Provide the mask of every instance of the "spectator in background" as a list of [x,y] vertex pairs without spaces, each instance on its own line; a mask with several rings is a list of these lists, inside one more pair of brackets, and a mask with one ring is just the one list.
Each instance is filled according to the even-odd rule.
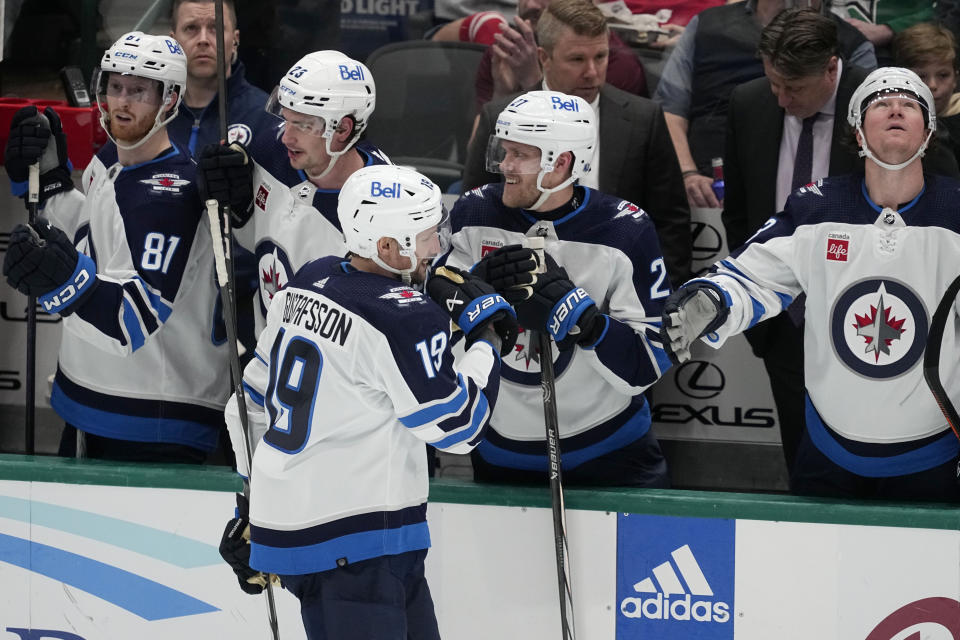
[[[176,118],[168,125],[169,137],[196,157],[205,145],[218,142],[220,138],[217,68],[217,33],[215,19],[215,5],[213,0],[173,0],[171,17],[171,36],[181,43],[188,62],[187,87]],[[268,98],[265,92],[246,81],[243,63],[237,59],[240,32],[236,28],[236,15],[233,0],[224,0],[224,44],[227,55],[227,112],[229,141],[249,145],[255,133],[276,131],[276,121],[263,111]]]
[[885,60],[889,57],[885,55],[896,33],[918,22],[929,21],[934,18],[934,0],[875,0],[867,5],[871,13],[864,13],[864,2],[860,0],[832,0],[832,11],[845,18],[847,22],[855,27],[869,40],[874,44],[878,52],[878,56]]
[[[798,295],[806,294],[804,321],[805,429],[794,464],[790,487],[795,493],[846,498],[958,501],[960,493],[956,470],[960,444],[924,383],[922,362],[931,314],[956,274],[960,243],[960,219],[957,215],[958,180],[924,173],[919,161],[936,127],[932,93],[909,69],[885,67],[872,72],[853,93],[846,116],[857,144],[866,156],[864,172],[830,177],[797,191],[788,198],[783,212],[770,219],[747,243],[716,264],[710,274],[683,285],[664,305],[664,347],[677,362],[689,358],[689,344],[700,338],[717,349],[731,336],[784,311]],[[941,373],[951,395],[957,398],[958,360],[954,355],[941,362]],[[943,344],[956,346],[957,307],[952,305]]]
[[[786,0],[746,0],[742,2],[704,10],[692,19],[665,65],[654,99],[661,104],[684,178],[684,185],[690,206],[715,207],[721,206],[711,188],[712,181],[711,160],[723,155],[728,100],[734,87],[763,75],[763,64],[756,54],[761,31],[785,6]],[[839,56],[853,64],[870,69],[877,67],[872,45],[860,32],[833,15],[838,25]],[[800,4],[807,2],[815,9],[820,9],[820,0],[801,0]]]
[[[542,88],[578,96],[592,105],[599,123],[599,148],[593,148],[592,171],[581,179],[581,184],[627,200],[648,211],[657,229],[671,282],[682,282],[690,272],[691,250],[690,217],[683,190],[679,167],[671,145],[662,112],[653,101],[624,92],[606,82],[609,49],[608,30],[603,14],[588,0],[553,0],[537,24],[538,53],[543,69]],[[470,145],[464,173],[465,191],[500,179],[485,169],[486,148],[498,114],[511,100],[507,99],[489,103],[482,110],[474,137]]]
[[918,23],[898,33],[893,43],[897,65],[912,69],[930,89],[936,106],[938,139],[953,152],[960,163],[960,94],[955,93],[957,85],[957,73],[956,40],[952,32],[944,27],[931,23]]
[[[479,63],[475,81],[476,104],[478,113],[487,102],[539,87],[542,79],[542,74],[538,60],[538,45],[535,31],[540,17],[550,0],[518,0],[514,27],[505,24]],[[646,97],[648,92],[643,68],[636,56],[616,35],[607,31],[609,57],[607,78],[610,84],[629,93]]]
[[[656,233],[648,215],[629,202],[582,186],[592,169],[590,158],[597,141],[595,117],[584,98],[545,90],[521,94],[498,114],[487,165],[504,174],[504,181],[464,194],[451,213],[454,234],[448,263],[471,271],[494,286],[516,309],[522,330],[514,353],[503,356],[499,412],[492,420],[487,438],[479,444],[473,457],[475,478],[482,481],[544,483],[548,476],[547,445],[544,435],[538,334],[547,331],[552,339],[564,481],[572,484],[668,487],[667,465],[651,429],[650,410],[642,392],[656,381],[668,367],[653,321],[670,291]],[[528,235],[544,237],[547,272],[532,276],[535,263],[531,250],[520,245]],[[548,320],[563,301],[574,300],[563,324]],[[537,28],[543,27],[560,2],[553,3]]]

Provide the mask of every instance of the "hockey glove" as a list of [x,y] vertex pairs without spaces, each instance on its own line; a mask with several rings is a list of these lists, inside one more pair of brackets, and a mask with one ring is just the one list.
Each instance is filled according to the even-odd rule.
[[473,267],[471,273],[488,283],[510,303],[514,304],[529,297],[533,293],[530,287],[536,278],[535,273],[539,265],[535,252],[520,245],[507,245],[488,254]]
[[91,258],[78,252],[64,232],[41,217],[32,225],[18,224],[11,234],[8,248],[4,259],[3,274],[10,285],[25,295],[37,296],[45,311],[66,316],[73,312],[93,291],[98,281],[96,277],[96,266]]
[[451,267],[440,266],[436,268],[427,280],[426,289],[428,294],[450,317],[455,326],[464,332],[467,348],[492,328],[497,337],[496,343],[502,356],[512,351],[516,342],[518,331],[516,314],[509,304],[490,285],[474,275]]
[[[227,523],[219,547],[220,556],[229,564],[236,575],[241,589],[247,594],[256,595],[261,593],[265,589],[268,578],[267,574],[252,569],[249,565],[250,554],[249,507],[248,499],[243,494],[237,494],[237,515]],[[279,580],[271,573],[269,579],[276,584]]]
[[664,305],[662,313],[661,340],[669,358],[675,364],[680,364],[690,359],[690,345],[700,337],[717,329],[724,323],[729,313],[722,290],[717,285],[701,280],[687,283],[669,296]]
[[51,107],[47,107],[41,115],[36,107],[31,105],[20,109],[13,117],[5,152],[5,167],[12,183],[12,191],[14,195],[21,196],[26,194],[29,174],[29,165],[40,163],[40,186],[39,199],[41,203],[55,194],[73,189],[67,152],[67,142],[59,116]]
[[252,214],[253,198],[252,188],[253,174],[253,166],[243,145],[235,142],[229,145],[209,144],[202,149],[198,161],[197,183],[202,200],[215,199],[223,206],[230,205],[231,221],[235,227],[242,227],[249,219]]
[[[569,280],[567,273],[549,254],[545,254],[547,269],[544,273],[536,274],[533,284],[526,288],[531,291],[530,296],[515,303],[520,326],[537,331],[547,331],[555,341],[560,351],[567,351],[578,344],[586,346],[594,345],[606,325],[605,317],[599,312],[595,303],[586,291]],[[514,287],[515,293],[525,288]]]

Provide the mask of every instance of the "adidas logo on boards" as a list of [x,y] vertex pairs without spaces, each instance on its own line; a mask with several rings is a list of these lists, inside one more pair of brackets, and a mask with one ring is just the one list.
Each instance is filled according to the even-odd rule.
[[659,589],[655,587],[653,579],[648,577],[633,585],[633,590],[639,594],[656,594],[649,596],[626,597],[621,601],[620,611],[626,618],[644,618],[654,620],[672,620],[725,623],[730,620],[729,604],[725,602],[713,602],[714,593],[688,545],[683,545],[670,554],[686,585],[686,590],[669,560],[659,565],[652,570]]

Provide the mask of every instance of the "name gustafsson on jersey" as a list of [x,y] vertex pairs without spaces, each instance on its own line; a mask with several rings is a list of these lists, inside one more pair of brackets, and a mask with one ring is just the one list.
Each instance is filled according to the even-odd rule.
[[314,297],[293,291],[285,291],[283,322],[297,325],[341,346],[345,344],[353,324],[353,317],[342,309],[328,304]]

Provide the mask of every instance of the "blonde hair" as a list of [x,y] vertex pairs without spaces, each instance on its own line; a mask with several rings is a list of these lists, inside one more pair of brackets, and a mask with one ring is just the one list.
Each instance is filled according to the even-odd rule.
[[913,68],[931,63],[938,63],[949,64],[953,69],[957,67],[956,40],[952,32],[941,26],[930,22],[925,22],[912,25],[895,36],[894,45],[896,61],[899,66]]
[[546,8],[539,19],[536,29],[537,44],[550,54],[559,39],[564,27],[571,29],[577,36],[592,37],[605,36],[608,32],[606,20],[601,11],[589,0],[553,0]]

